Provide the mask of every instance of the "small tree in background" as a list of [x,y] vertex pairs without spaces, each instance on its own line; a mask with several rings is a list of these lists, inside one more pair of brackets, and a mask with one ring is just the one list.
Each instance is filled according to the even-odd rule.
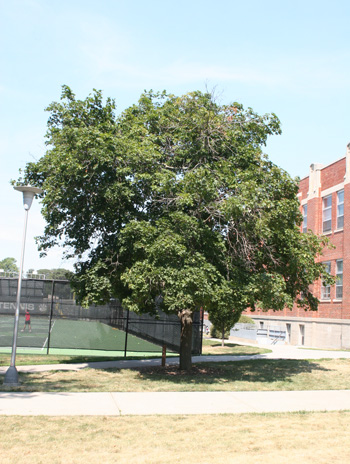
[[0,269],[2,269],[6,272],[19,272],[19,269],[16,263],[16,259],[11,257],[7,257],[0,261]]
[[[239,321],[241,312],[232,310],[225,308],[222,312],[218,311],[214,312],[212,316],[210,316],[210,321],[212,322],[213,326],[218,332],[218,337],[216,338],[221,338],[221,346],[225,346],[225,338],[228,338],[231,328]],[[225,335],[228,334],[228,336]]]
[[39,269],[37,270],[37,274],[44,274],[46,278],[46,279],[59,280],[71,280],[74,274],[72,271],[66,269],[60,268],[58,269]]

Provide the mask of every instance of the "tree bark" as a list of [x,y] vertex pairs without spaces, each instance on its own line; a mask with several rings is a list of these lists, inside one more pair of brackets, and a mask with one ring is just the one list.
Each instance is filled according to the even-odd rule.
[[222,335],[221,346],[224,347],[225,345],[225,329],[223,326],[222,331]]
[[192,328],[193,314],[191,310],[181,310],[178,314],[181,324],[180,352],[180,362],[179,366],[180,370],[191,370],[192,366]]

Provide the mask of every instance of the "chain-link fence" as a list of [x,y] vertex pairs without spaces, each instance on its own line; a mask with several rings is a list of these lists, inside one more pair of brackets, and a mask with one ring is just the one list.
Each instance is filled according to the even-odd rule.
[[[124,310],[117,300],[111,300],[109,304],[84,308],[76,303],[73,292],[68,281],[61,281],[30,279],[24,279],[22,283],[20,311],[19,332],[17,342],[18,347],[36,348],[48,353],[50,349],[100,350],[126,353],[135,352],[160,352],[164,344],[170,351],[179,352],[180,344],[180,321],[176,315],[169,315],[157,310],[157,316],[145,314],[138,314]],[[12,346],[13,327],[16,302],[18,279],[14,278],[0,278],[0,347],[8,347]],[[199,313],[195,313],[193,323],[192,354],[201,354],[203,322]],[[30,323],[25,321],[25,311],[29,311]]]

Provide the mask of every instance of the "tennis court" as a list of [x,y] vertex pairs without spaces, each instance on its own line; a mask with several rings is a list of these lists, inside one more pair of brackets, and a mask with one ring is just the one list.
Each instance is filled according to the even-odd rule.
[[[23,314],[19,319],[19,326],[17,342],[17,347],[24,347],[43,348],[44,344],[48,337],[49,321],[47,317],[38,319],[35,324],[35,329],[30,332],[27,327],[23,332],[25,321]],[[14,325],[14,316],[4,315],[0,315],[0,347],[12,346],[12,341]]]
[[[31,332],[26,328],[23,332],[24,324],[24,317],[20,316],[17,344],[18,348],[32,348],[36,351],[47,352],[49,346],[49,352],[56,353],[83,351],[88,350],[90,355],[93,352],[100,356],[104,352],[123,355],[127,344],[127,352],[148,353],[161,352],[162,347],[150,342],[98,321],[78,321],[66,319],[52,319],[50,328],[50,322],[48,317],[32,316],[31,321]],[[13,334],[14,318],[9,316],[0,315],[0,347],[4,348],[11,347]]]
[[[74,293],[68,281],[58,281],[31,279],[23,279],[21,292],[19,328],[17,343],[18,350],[35,350],[36,352],[62,354],[77,354],[83,352],[87,354],[123,356],[134,354],[161,354],[163,346],[167,346],[167,352],[179,352],[181,327],[177,315],[164,313],[158,308],[153,315],[142,313],[137,313],[124,309],[118,299],[111,299],[106,305],[92,305],[87,308],[83,307],[76,301]],[[12,346],[12,342],[18,279],[0,278],[0,349],[3,353]],[[201,353],[202,330],[202,321],[200,312],[194,314],[192,337],[192,354]],[[31,322],[31,331],[25,326],[24,313],[29,311]]]

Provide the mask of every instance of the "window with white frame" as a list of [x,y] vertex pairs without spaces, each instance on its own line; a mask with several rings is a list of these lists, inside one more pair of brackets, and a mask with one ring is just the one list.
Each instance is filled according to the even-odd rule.
[[303,208],[303,218],[302,231],[303,233],[307,232],[307,205],[304,205]]
[[[324,300],[329,300],[330,298],[330,285],[324,281],[322,281],[321,292],[321,299]],[[331,263],[329,262],[324,262],[323,264],[326,272],[329,273],[330,273],[331,269]]]
[[344,190],[342,190],[337,192],[337,229],[342,229],[344,225]]
[[328,232],[332,230],[332,195],[329,195],[323,198],[323,233]]
[[336,263],[336,299],[342,299],[343,295],[343,260],[337,260]]

